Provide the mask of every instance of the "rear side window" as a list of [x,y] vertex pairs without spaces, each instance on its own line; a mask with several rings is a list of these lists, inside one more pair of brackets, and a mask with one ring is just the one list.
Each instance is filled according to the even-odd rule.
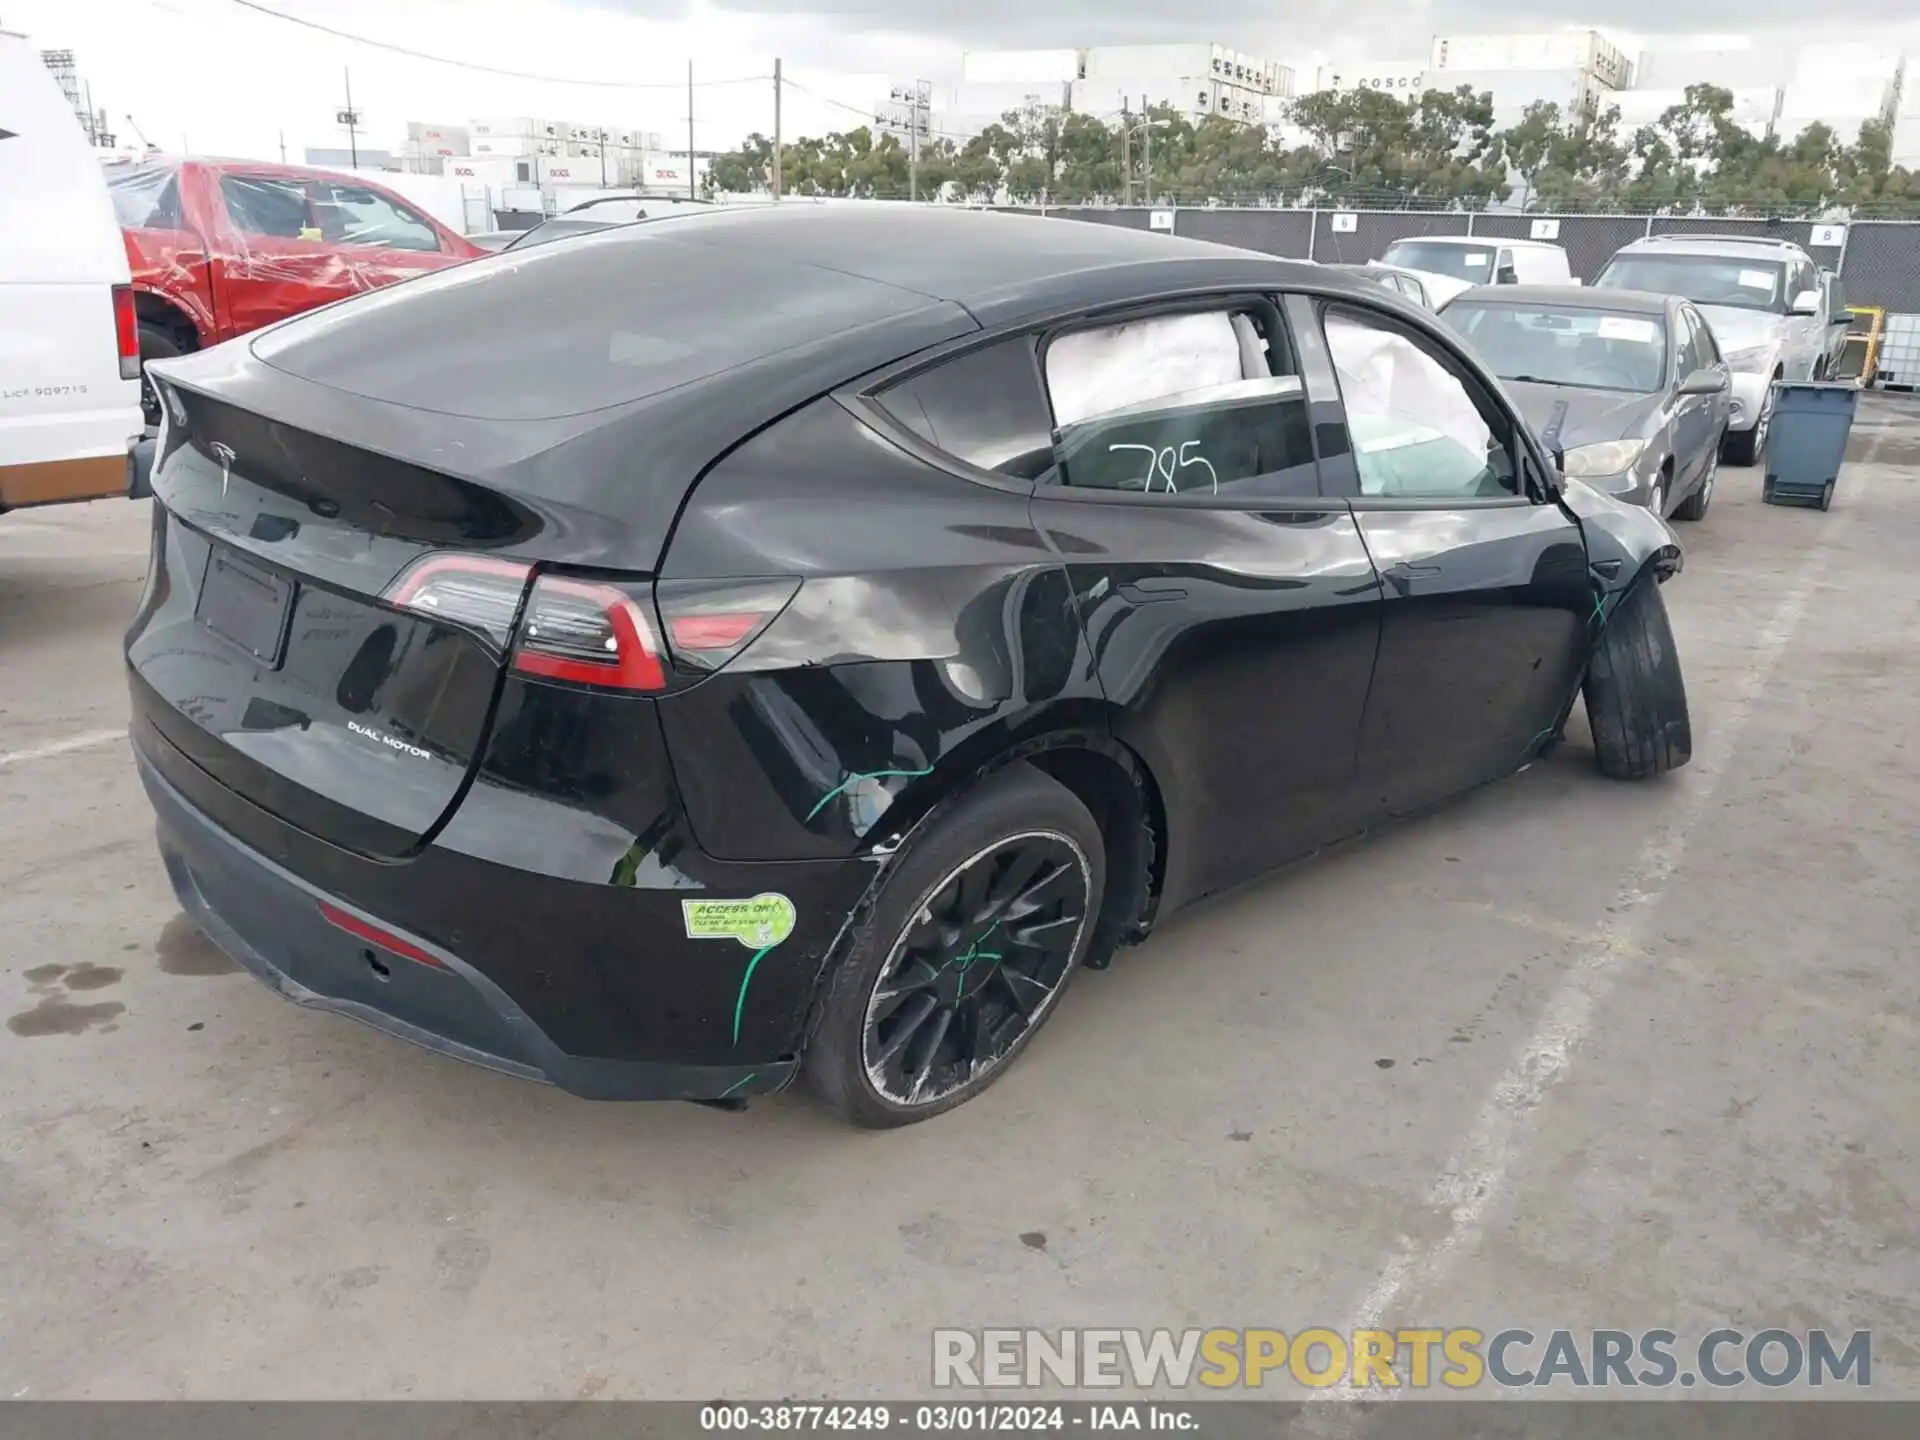
[[124,229],[181,229],[183,224],[180,208],[177,172],[169,168],[143,168],[110,176],[108,183],[118,222]]
[[1320,494],[1305,392],[1276,310],[1253,308],[1158,316],[1054,336],[1045,351],[1045,375],[1055,418],[1054,479],[1066,488],[1135,492],[1144,498],[1298,496]]
[[979,469],[1034,480],[1052,464],[1052,420],[1035,359],[1032,337],[1022,336],[978,349],[929,369],[880,393],[875,399],[890,416],[932,446]]

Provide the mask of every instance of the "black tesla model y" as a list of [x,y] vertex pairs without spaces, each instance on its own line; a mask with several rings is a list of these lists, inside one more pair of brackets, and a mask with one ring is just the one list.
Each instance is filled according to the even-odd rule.
[[1639,778],[1685,763],[1691,749],[1685,697],[1659,588],[1681,556],[1661,519],[1562,478],[1497,382],[1433,317],[1362,277],[1117,227],[916,207],[775,207],[668,218],[440,272],[155,368],[166,414],[155,471],[151,573],[127,642],[137,756],[180,903],[215,942],[280,993],[459,1057],[591,1096],[736,1101],[801,1080],[857,1124],[891,1126],[950,1109],[997,1078],[1047,1018],[1068,981],[1185,904],[1380,822],[1516,770],[1555,740],[1583,688],[1602,770]]

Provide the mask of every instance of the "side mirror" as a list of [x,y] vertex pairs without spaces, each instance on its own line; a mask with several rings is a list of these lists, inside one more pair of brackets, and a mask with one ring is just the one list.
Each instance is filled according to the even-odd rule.
[[1821,297],[1818,289],[1810,289],[1801,292],[1794,297],[1790,313],[1796,316],[1815,316],[1821,312]]
[[1505,285],[1517,285],[1519,281],[1516,268],[1511,265],[1500,267],[1496,275],[1496,284]]
[[1727,375],[1710,368],[1702,368],[1687,376],[1680,386],[1678,393],[1684,396],[1712,395],[1724,393],[1730,388],[1730,381]]

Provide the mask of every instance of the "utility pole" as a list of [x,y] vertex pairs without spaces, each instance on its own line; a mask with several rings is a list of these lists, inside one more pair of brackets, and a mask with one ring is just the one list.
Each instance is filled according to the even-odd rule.
[[350,70],[344,70],[346,103],[344,108],[337,112],[336,121],[347,129],[349,138],[351,168],[357,169],[357,129],[360,118],[353,106],[351,90]]
[[779,202],[782,192],[782,100],[783,84],[781,59],[776,57],[774,61],[774,85],[773,140],[770,181],[773,200]]
[[1124,205],[1131,206],[1134,185],[1131,156],[1132,122],[1127,102],[1123,98],[1122,121],[1123,153],[1123,193],[1122,200]]
[[694,90],[694,62],[690,59],[688,63],[688,170],[689,200],[697,200],[696,166],[694,152],[695,129]]
[[278,144],[280,161],[283,165],[287,163],[287,158],[285,141],[284,136],[284,129],[278,132]]
[[918,161],[921,136],[930,131],[931,82],[918,80],[911,85],[894,85],[890,95],[890,104],[875,117],[878,127],[897,135],[904,132],[908,138],[910,199],[918,200]]
[[1152,135],[1153,122],[1147,97],[1143,93],[1145,193],[1145,202],[1148,207],[1152,206],[1154,197],[1153,192]]
[[606,151],[608,140],[608,133],[603,127],[597,130],[597,147],[599,152],[601,189],[605,189],[607,185]]

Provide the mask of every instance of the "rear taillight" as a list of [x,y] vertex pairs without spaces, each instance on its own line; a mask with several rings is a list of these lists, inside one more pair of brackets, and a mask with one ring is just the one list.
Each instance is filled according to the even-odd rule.
[[661,581],[656,587],[656,596],[664,623],[668,646],[675,660],[686,668],[702,671],[718,671],[745,650],[789,604],[801,586],[798,579],[783,578],[747,581]]
[[483,632],[502,650],[507,646],[532,569],[525,563],[479,556],[431,555],[413,564],[390,585],[382,598],[395,606]]
[[137,313],[133,288],[129,285],[117,285],[112,288],[112,302],[119,362],[119,375],[122,380],[134,380],[140,378],[141,370]]
[[521,624],[512,662],[514,670],[548,679],[635,692],[658,692],[667,688],[663,658],[644,589],[543,574],[536,583]]

